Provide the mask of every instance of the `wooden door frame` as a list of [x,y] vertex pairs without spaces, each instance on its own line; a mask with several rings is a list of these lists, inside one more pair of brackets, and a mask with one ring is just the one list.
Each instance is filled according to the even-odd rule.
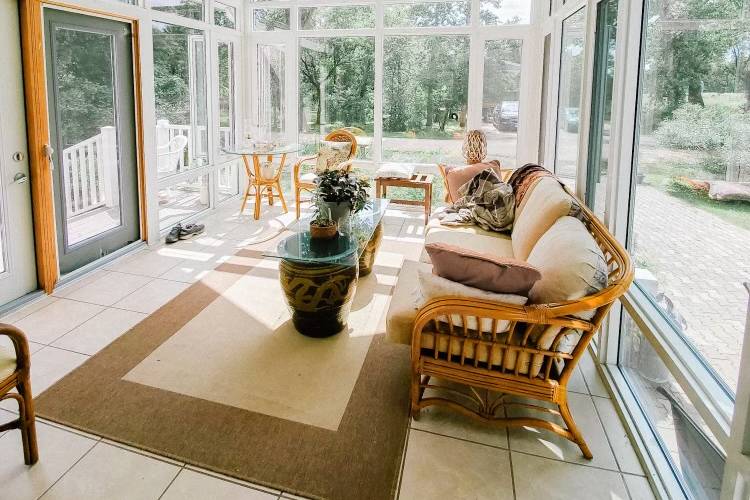
[[46,68],[44,48],[44,30],[43,7],[52,7],[79,13],[131,23],[132,38],[136,152],[139,203],[140,237],[143,241],[148,235],[145,167],[141,59],[139,31],[139,19],[101,10],[87,8],[55,0],[19,0],[20,25],[28,146],[37,275],[39,287],[49,294],[53,291],[60,276],[57,249],[57,238],[51,162],[46,153],[50,139],[46,79]]

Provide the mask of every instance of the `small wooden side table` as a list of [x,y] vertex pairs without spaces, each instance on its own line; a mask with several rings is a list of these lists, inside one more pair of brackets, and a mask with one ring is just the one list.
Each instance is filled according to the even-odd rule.
[[409,178],[390,178],[384,177],[376,178],[376,197],[381,198],[387,198],[387,187],[401,187],[417,189],[422,189],[424,192],[424,200],[394,199],[389,200],[393,204],[398,204],[424,206],[425,216],[425,223],[427,225],[431,211],[433,174],[414,174]]

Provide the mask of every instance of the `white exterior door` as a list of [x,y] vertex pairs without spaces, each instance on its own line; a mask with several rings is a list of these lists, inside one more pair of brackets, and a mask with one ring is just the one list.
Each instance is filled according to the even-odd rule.
[[17,0],[0,0],[0,48],[0,63],[5,75],[0,81],[0,108],[2,112],[0,123],[0,306],[37,289],[35,258],[26,132]]

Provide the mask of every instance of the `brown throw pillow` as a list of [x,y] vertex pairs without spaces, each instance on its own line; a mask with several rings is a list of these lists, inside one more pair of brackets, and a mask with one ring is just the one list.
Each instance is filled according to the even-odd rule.
[[425,246],[433,265],[433,272],[439,276],[472,287],[492,292],[527,296],[529,291],[537,281],[541,279],[541,273],[537,268],[523,261],[511,258],[497,256],[443,243],[432,243]]
[[478,174],[488,168],[492,168],[501,179],[502,177],[500,161],[494,160],[489,162],[470,165],[439,165],[442,174],[444,178],[447,189],[447,202],[454,203],[461,197],[458,192],[460,187],[464,185]]

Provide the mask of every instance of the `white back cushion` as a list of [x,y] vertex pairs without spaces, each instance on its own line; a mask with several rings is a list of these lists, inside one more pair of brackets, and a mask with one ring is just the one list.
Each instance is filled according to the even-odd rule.
[[530,303],[555,303],[570,300],[576,300],[599,291],[607,286],[607,265],[602,251],[581,221],[573,217],[565,216],[557,220],[535,245],[528,257],[527,262],[537,267],[542,275],[529,292]]
[[544,177],[536,183],[531,192],[527,194],[523,209],[516,217],[512,233],[513,257],[526,261],[532,249],[542,235],[561,217],[571,214],[576,204],[575,200],[565,192],[557,180],[552,177]]

